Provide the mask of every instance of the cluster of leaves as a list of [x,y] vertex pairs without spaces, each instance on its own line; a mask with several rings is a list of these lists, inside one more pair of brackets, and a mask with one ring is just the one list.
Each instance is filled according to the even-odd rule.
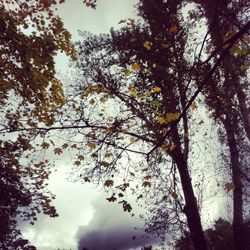
[[41,212],[53,217],[57,216],[56,209],[50,204],[54,196],[46,190],[46,183],[51,172],[50,165],[47,161],[31,160],[37,150],[31,144],[36,134],[35,130],[39,124],[53,125],[56,108],[64,104],[65,99],[61,82],[55,77],[54,56],[59,52],[65,52],[71,59],[76,59],[74,47],[70,41],[71,34],[64,28],[61,19],[54,14],[54,5],[65,2],[61,0],[24,0],[0,0],[0,53],[1,57],[0,64],[0,108],[1,112],[0,123],[1,138],[0,143],[0,188],[1,192],[0,205],[1,216],[0,223],[0,249],[34,249],[27,241],[22,239],[20,232],[17,227],[16,217],[28,220],[33,224],[37,219],[37,214]]

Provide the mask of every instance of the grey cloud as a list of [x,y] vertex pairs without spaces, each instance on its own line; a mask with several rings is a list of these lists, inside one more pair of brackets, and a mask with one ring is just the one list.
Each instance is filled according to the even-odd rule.
[[[84,247],[93,250],[113,250],[115,249],[120,250],[139,249],[143,246],[157,244],[159,241],[159,239],[154,239],[146,238],[144,233],[142,229],[135,230],[134,227],[142,228],[143,222],[127,213],[123,211],[121,207],[118,204],[105,202],[103,197],[99,198],[94,204],[95,212],[93,218],[87,226],[79,227],[77,234],[78,244],[78,250],[82,250]],[[136,237],[133,239],[134,235]]]

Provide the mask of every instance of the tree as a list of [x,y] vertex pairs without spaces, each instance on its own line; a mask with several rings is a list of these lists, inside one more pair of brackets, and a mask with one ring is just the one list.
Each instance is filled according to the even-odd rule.
[[[233,226],[235,245],[235,249],[245,249],[242,231],[243,231],[243,195],[244,183],[248,179],[247,174],[247,170],[244,164],[244,158],[247,151],[249,151],[249,138],[249,129],[250,123],[248,113],[247,93],[245,91],[247,84],[248,55],[249,48],[246,43],[247,37],[243,36],[234,46],[224,58],[215,75],[207,85],[204,91],[206,98],[206,102],[213,115],[213,119],[221,124],[225,135],[225,139],[221,141],[228,146],[230,159],[230,169],[232,172],[233,194],[233,218],[234,216]],[[245,1],[234,1],[233,5],[225,1],[218,2],[216,1],[198,1],[194,1],[199,4],[202,9],[207,20],[210,37],[207,48],[215,47],[231,37],[237,30],[241,28],[243,24],[247,22],[244,14],[245,10],[249,7],[249,3]]]
[[[219,218],[219,219],[215,221],[213,227],[205,230],[205,234],[208,244],[208,249],[212,249],[216,250],[225,249],[231,250],[235,249],[234,246],[233,233],[232,224],[229,222],[221,218]],[[186,233],[178,240],[177,241],[175,247],[178,250],[189,250],[194,249],[190,238],[190,234],[188,232],[184,232]],[[249,249],[249,238],[248,236],[250,232],[249,231],[250,227],[249,226],[249,221],[244,222],[244,231],[243,238],[245,239],[247,247],[244,249]]]
[[[186,95],[184,81],[188,76],[187,64],[184,57],[184,49],[186,36],[185,31],[182,27],[177,14],[181,6],[180,2],[156,4],[152,1],[141,1],[140,13],[148,24],[136,27],[135,21],[130,19],[127,23],[131,28],[125,28],[120,31],[111,31],[112,36],[88,37],[83,42],[78,44],[79,50],[79,59],[77,67],[81,77],[80,81],[94,82],[90,85],[75,86],[70,114],[74,116],[75,120],[70,120],[70,126],[62,124],[61,129],[77,128],[85,138],[87,149],[80,145],[76,147],[82,154],[77,156],[79,160],[75,160],[75,165],[80,166],[82,158],[88,160],[85,164],[91,166],[79,175],[86,181],[104,179],[104,186],[111,187],[115,185],[113,179],[116,173],[124,174],[117,166],[118,160],[123,157],[124,152],[128,151],[146,155],[140,148],[135,150],[137,141],[142,141],[146,148],[157,146],[157,150],[153,150],[147,157],[148,163],[153,165],[152,169],[141,174],[146,175],[142,186],[146,188],[151,186],[152,178],[157,176],[158,166],[167,161],[173,161],[179,172],[185,205],[180,203],[177,197],[182,195],[176,193],[176,183],[168,191],[177,205],[178,209],[185,213],[194,243],[197,249],[206,249],[200,218],[187,163],[189,138],[188,133],[188,117],[185,108],[188,100]],[[97,102],[104,103],[109,101],[116,103],[120,113],[109,119],[104,110],[99,112]],[[122,193],[130,184],[125,182],[115,188],[120,192],[118,197],[123,197]],[[125,210],[130,212],[131,206],[122,198],[120,202]],[[177,127],[175,123],[182,112],[183,123]],[[169,129],[169,139],[157,145]],[[118,200],[115,191],[108,200],[112,202]],[[99,113],[99,117],[91,117],[90,114]]]
[[[0,50],[1,57],[0,64],[0,99],[1,119],[0,130],[1,134],[0,147],[1,158],[0,163],[0,188],[1,192],[0,205],[0,243],[1,249],[36,249],[23,239],[17,227],[16,217],[28,220],[33,224],[38,213],[42,212],[53,217],[58,216],[50,201],[55,197],[46,190],[46,182],[51,171],[49,162],[42,160],[33,160],[32,155],[37,149],[31,141],[37,136],[35,130],[38,124],[45,124],[49,126],[53,124],[56,108],[64,103],[62,84],[55,78],[54,57],[58,51],[63,51],[74,60],[75,58],[74,48],[70,41],[70,33],[64,29],[62,21],[53,12],[53,5],[64,2],[52,0],[46,1],[41,0],[37,1],[30,0],[26,1],[0,1],[0,39],[1,43]],[[8,133],[13,133],[10,137]]]

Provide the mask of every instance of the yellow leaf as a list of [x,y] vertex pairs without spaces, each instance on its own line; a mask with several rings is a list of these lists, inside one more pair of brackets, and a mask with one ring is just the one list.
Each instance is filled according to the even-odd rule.
[[198,108],[197,104],[194,102],[191,104],[191,109],[194,110]]
[[161,149],[165,152],[169,149],[164,143],[161,147]]
[[130,137],[130,142],[133,143],[137,142],[136,141],[136,138],[132,137],[131,139]]
[[175,200],[179,197],[178,196],[176,192],[172,192],[171,195]]
[[174,150],[176,146],[172,143],[169,149],[171,151],[173,151]]
[[124,74],[125,77],[127,77],[132,73],[129,69],[125,71]]
[[151,92],[156,93],[161,92],[161,88],[159,87],[153,87],[151,90]]
[[157,64],[155,63],[151,66],[154,68],[158,67],[157,66]]
[[153,44],[153,43],[149,41],[145,41],[143,44],[143,48],[144,47],[148,50],[150,50]]
[[164,119],[168,122],[174,121],[178,119],[180,115],[179,113],[167,113],[166,115],[166,119]]
[[176,25],[175,25],[173,26],[168,30],[172,33],[177,33],[178,29]]
[[132,96],[137,97],[138,95],[138,94],[134,87],[130,87],[132,88],[129,88],[129,90]]
[[139,71],[141,68],[141,64],[137,63],[133,63],[132,65],[132,69],[136,71]]
[[96,144],[94,143],[87,143],[87,146],[91,149],[95,149],[96,148]]
[[163,124],[167,123],[166,119],[164,117],[160,116],[161,117],[157,117],[157,119],[156,119],[159,124]]
[[102,97],[101,99],[100,97],[100,102],[104,104],[105,103],[107,102],[107,99]]

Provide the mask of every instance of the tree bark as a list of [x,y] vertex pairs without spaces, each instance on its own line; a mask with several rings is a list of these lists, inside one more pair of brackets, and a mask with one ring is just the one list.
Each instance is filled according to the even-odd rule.
[[181,182],[184,195],[185,203],[184,212],[186,216],[191,237],[194,246],[196,250],[206,250],[207,248],[205,239],[201,223],[196,197],[195,197],[190,176],[188,169],[187,162],[183,159],[183,155],[181,151],[177,149],[175,151],[174,159],[177,165],[178,170],[180,175]]
[[244,240],[244,236],[243,213],[243,199],[242,197],[243,193],[241,173],[240,165],[239,160],[239,153],[237,147],[237,142],[232,128],[233,128],[234,125],[230,123],[227,119],[224,123],[225,128],[227,135],[227,139],[230,152],[230,157],[232,173],[232,178],[235,188],[233,192],[233,227],[234,249],[237,250],[244,250],[246,249],[246,245]]

